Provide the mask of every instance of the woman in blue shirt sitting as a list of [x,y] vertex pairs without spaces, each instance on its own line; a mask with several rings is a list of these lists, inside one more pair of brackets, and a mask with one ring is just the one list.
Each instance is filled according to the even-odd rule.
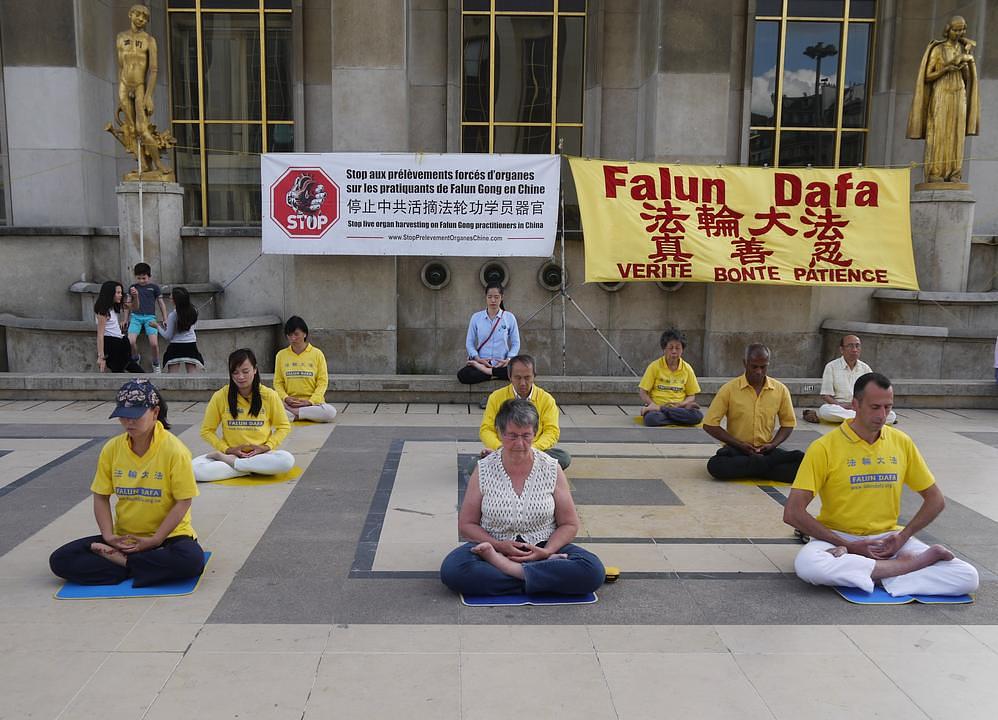
[[492,379],[509,380],[508,367],[509,359],[520,353],[520,340],[517,322],[515,316],[503,308],[503,289],[499,283],[493,282],[486,287],[486,309],[473,314],[470,321],[466,339],[467,363],[457,374],[458,380],[464,384],[476,384]]

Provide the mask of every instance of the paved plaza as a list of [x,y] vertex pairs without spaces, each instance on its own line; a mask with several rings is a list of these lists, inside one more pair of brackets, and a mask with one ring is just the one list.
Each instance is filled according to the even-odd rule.
[[[791,568],[799,545],[781,518],[787,486],[715,482],[704,467],[717,445],[699,429],[645,429],[634,422],[635,406],[564,406],[561,445],[575,458],[567,472],[583,525],[578,542],[624,572],[618,583],[602,587],[596,605],[544,608],[466,608],[435,575],[443,556],[458,543],[456,517],[468,466],[479,449],[477,406],[340,404],[335,425],[296,424],[284,447],[295,454],[301,474],[291,481],[253,486],[202,485],[193,512],[193,523],[212,558],[195,594],[176,598],[60,601],[53,598],[61,583],[47,570],[47,555],[64,541],[95,532],[89,489],[101,444],[120,429],[107,417],[114,404],[91,401],[0,401],[0,718],[119,719],[272,718],[571,718],[824,718],[993,718],[998,701],[998,410],[899,410],[900,427],[916,440],[948,499],[946,511],[920,538],[945,544],[981,570],[981,586],[973,605],[856,606],[796,579]],[[196,454],[208,449],[197,434],[205,403],[177,402],[169,408],[174,430]],[[802,425],[788,444],[801,449],[832,426]],[[904,517],[917,508],[919,498],[906,491]]]

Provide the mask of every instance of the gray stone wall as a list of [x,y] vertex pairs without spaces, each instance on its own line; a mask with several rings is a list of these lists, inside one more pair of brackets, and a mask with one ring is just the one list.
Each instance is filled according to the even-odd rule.
[[[131,3],[117,0],[37,0],[0,3],[0,29],[2,33],[5,106],[9,160],[12,224],[27,226],[113,225],[117,214],[114,193],[117,178],[130,168],[130,161],[103,126],[112,119],[116,103],[117,70],[114,52],[114,36],[128,26],[127,9]],[[152,32],[159,40],[160,73],[155,98],[161,127],[168,119],[166,25],[162,1],[152,3]]]

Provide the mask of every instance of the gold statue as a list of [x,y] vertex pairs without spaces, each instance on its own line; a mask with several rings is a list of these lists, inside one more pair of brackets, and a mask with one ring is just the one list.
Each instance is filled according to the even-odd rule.
[[157,44],[155,39],[144,30],[150,19],[149,7],[137,3],[129,9],[131,28],[116,35],[116,51],[119,70],[118,105],[115,117],[118,127],[109,122],[104,129],[113,134],[129,153],[138,157],[139,168],[124,175],[126,181],[144,180],[149,181],[175,182],[174,171],[164,165],[160,157],[162,152],[173,147],[177,141],[169,131],[157,131],[156,126],[150,122],[154,109],[153,94],[158,73]]
[[980,106],[976,66],[972,51],[977,43],[965,37],[966,23],[963,17],[953,15],[943,31],[943,39],[930,41],[921,62],[907,129],[907,137],[914,139],[925,138],[924,183],[950,183],[949,187],[969,187],[962,180],[962,172],[965,136],[978,134]]

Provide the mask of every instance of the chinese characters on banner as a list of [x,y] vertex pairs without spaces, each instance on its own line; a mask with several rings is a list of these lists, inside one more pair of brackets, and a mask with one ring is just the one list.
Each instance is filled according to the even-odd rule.
[[908,170],[841,169],[837,170],[748,168],[651,164],[570,158],[585,234],[586,282],[611,282],[641,280],[889,287],[918,290],[911,242]]
[[325,153],[321,154],[263,154],[261,165],[263,253],[289,254],[496,256],[551,256],[556,232],[560,179],[560,157],[551,155],[518,155]]

